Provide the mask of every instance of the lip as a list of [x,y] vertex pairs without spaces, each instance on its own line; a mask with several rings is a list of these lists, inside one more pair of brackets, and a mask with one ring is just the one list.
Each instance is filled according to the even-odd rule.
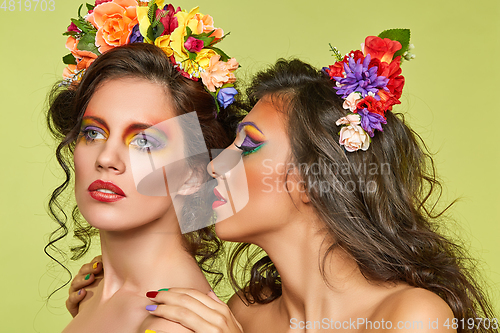
[[[122,189],[113,183],[108,181],[97,180],[89,185],[88,190],[91,197],[96,200],[102,202],[115,202],[125,198],[126,196]],[[106,190],[114,192],[112,193],[105,193],[98,190]]]
[[219,200],[214,201],[212,205],[212,209],[216,209],[216,208],[221,206],[227,203],[227,201],[220,193],[215,187],[214,189],[214,193],[218,199]]

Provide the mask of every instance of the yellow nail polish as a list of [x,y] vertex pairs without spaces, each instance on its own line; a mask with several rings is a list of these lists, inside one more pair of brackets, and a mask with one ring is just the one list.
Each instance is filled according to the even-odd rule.
[[98,262],[95,262],[92,267],[94,268],[92,269],[96,269],[98,265]]
[[147,333],[156,333],[156,331],[150,330],[148,329],[144,332]]

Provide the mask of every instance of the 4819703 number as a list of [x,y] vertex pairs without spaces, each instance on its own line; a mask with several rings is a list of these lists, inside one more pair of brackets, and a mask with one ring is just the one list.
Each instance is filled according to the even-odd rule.
[[19,1],[11,0],[4,0],[0,6],[0,10],[8,11],[12,12],[17,10],[18,11],[44,11],[42,12],[49,11],[55,11],[55,0],[17,0]]

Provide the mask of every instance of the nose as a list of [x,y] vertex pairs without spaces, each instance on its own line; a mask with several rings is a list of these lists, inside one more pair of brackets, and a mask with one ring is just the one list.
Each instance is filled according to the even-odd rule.
[[95,166],[97,170],[103,171],[107,170],[116,174],[120,174],[125,171],[126,167],[123,156],[121,156],[122,153],[118,143],[113,143],[109,138],[103,146],[96,159]]
[[207,166],[207,170],[210,175],[215,178],[221,177],[226,178],[230,176],[231,171],[241,160],[241,152],[234,147],[231,146],[221,151],[219,150],[212,150],[212,155],[216,155],[218,153],[217,157],[212,160]]

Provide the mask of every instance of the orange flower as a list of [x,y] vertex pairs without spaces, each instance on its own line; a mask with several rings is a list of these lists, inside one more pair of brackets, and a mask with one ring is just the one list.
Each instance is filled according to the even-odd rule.
[[233,72],[233,71],[237,69],[239,65],[237,61],[233,57],[226,62],[220,61],[220,55],[215,55],[210,58],[209,66],[206,71],[201,73],[201,77],[204,84],[210,92],[214,92],[224,84],[227,83],[233,83],[237,80]]
[[136,0],[114,0],[110,2],[103,3],[95,7],[94,11],[86,19],[93,24],[98,29],[96,37],[96,45],[99,49],[99,52],[103,53],[115,47],[127,44],[133,28],[138,23],[136,11],[136,7],[138,4]]
[[80,71],[88,68],[97,57],[97,55],[89,51],[84,51],[77,49],[78,42],[75,38],[70,36],[67,40],[66,45],[66,49],[67,47],[75,58],[78,65],[68,65],[65,69],[63,73],[63,78],[70,78],[75,74]]

